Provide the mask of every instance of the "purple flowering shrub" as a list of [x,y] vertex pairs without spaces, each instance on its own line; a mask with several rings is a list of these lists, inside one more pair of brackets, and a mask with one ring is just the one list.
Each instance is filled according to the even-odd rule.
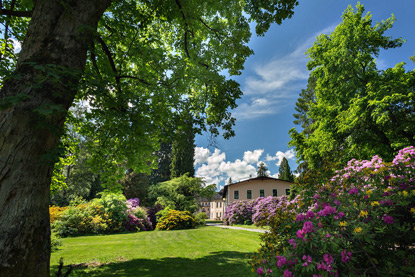
[[252,200],[245,200],[243,201],[236,201],[232,202],[227,206],[225,211],[224,214],[224,218],[223,220],[224,224],[230,225],[235,224],[252,224],[253,208],[254,204],[255,206],[256,201]]
[[271,231],[262,237],[263,245],[250,261],[254,271],[259,275],[292,276],[346,276],[355,275],[378,276],[409,276],[415,272],[415,149],[411,147],[401,150],[391,163],[383,162],[381,158],[375,156],[369,161],[351,160],[343,170],[337,172],[330,182],[312,189],[304,190],[292,201],[287,201],[275,210],[275,217],[270,220]]
[[275,217],[277,210],[282,207],[286,207],[288,200],[287,196],[274,197],[271,196],[267,197],[260,197],[256,199],[252,200],[236,201],[229,204],[226,208],[224,215],[224,223],[232,225],[233,224],[251,224],[253,223],[258,226],[266,226],[270,225],[271,220]]
[[265,198],[263,197],[258,198],[253,204],[253,210],[252,221],[255,225],[260,226],[266,226],[270,225],[270,222],[275,215],[277,210],[281,207],[285,207],[288,200],[287,196],[274,197],[270,196]]
[[150,218],[148,217],[147,213],[147,209],[144,208],[139,206],[139,200],[138,198],[134,198],[132,199],[128,199],[126,202],[128,208],[126,212],[127,216],[123,223],[125,229],[129,231],[146,231],[153,230],[154,228]]

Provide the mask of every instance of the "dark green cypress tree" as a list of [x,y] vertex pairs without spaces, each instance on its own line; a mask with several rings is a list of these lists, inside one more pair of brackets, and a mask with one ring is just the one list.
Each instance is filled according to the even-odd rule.
[[279,169],[279,179],[280,179],[287,181],[292,182],[294,181],[294,177],[293,173],[292,173],[287,159],[284,157],[281,162]]
[[183,119],[183,124],[179,127],[176,133],[176,137],[172,144],[172,154],[170,168],[171,178],[176,178],[181,176],[187,172],[189,177],[194,177],[195,172],[194,168],[195,140],[195,134],[193,126],[193,120],[190,113],[184,121]]

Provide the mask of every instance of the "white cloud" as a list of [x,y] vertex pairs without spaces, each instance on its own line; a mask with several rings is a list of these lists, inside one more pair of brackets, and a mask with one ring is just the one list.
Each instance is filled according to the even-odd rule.
[[275,155],[273,156],[271,156],[267,154],[266,159],[266,161],[273,161],[277,160],[277,161],[276,165],[278,166],[280,165],[282,160],[285,156],[286,159],[293,159],[295,156],[294,150],[292,149],[290,149],[285,152],[277,151]]
[[214,153],[209,157],[207,159],[207,163],[209,164],[216,165],[222,162],[226,159],[226,154],[221,152],[219,149],[215,149]]
[[[250,177],[255,177],[257,174],[257,168],[260,162],[260,157],[264,154],[264,149],[258,149],[251,151],[245,151],[242,159],[237,159],[233,161],[226,161],[226,154],[217,148],[212,152],[206,148],[200,147],[196,147],[195,152],[195,163],[196,169],[195,176],[204,179],[207,185],[211,184],[215,184],[219,187],[223,186],[231,178],[233,182],[236,182]],[[281,162],[282,158],[293,159],[294,157],[294,150],[289,150],[285,152],[277,151],[274,156],[266,155],[266,161],[273,161],[278,160],[277,166]],[[268,169],[267,174],[278,179],[278,173],[272,174]],[[267,167],[267,164],[264,162]]]
[[238,159],[234,161],[236,162],[222,162],[218,170],[224,173],[231,178],[234,182],[240,180],[244,178],[248,178],[250,175],[255,176],[256,174],[256,168],[245,161],[240,161],[242,160]]
[[201,147],[196,147],[195,150],[194,165],[201,164],[205,163],[207,160],[211,153],[209,149]]
[[277,179],[279,178],[279,173],[276,173],[272,175],[269,175],[274,178],[278,178]]
[[263,149],[257,149],[259,150],[249,151],[245,151],[244,154],[243,160],[247,162],[248,163],[254,163],[258,162],[258,161],[260,157],[264,151]]

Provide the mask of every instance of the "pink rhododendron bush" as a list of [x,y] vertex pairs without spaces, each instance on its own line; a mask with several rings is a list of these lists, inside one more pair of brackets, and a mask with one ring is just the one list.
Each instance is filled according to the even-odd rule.
[[402,149],[391,163],[383,162],[381,158],[375,156],[369,161],[351,160],[345,168],[337,173],[329,183],[303,191],[293,201],[285,201],[285,207],[281,206],[274,211],[275,217],[270,221],[271,231],[262,237],[262,246],[250,261],[254,271],[259,275],[276,276],[400,276],[412,276],[415,272],[415,151],[413,147]]
[[288,200],[287,196],[275,197],[270,196],[268,197],[260,197],[256,199],[252,200],[236,201],[230,203],[226,208],[224,215],[224,224],[230,225],[235,224],[251,224],[253,223],[260,226],[265,226],[270,224],[270,220],[276,215],[276,211],[282,207],[286,207]]

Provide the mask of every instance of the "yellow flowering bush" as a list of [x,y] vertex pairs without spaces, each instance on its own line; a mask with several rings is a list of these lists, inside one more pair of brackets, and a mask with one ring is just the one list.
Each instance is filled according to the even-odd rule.
[[112,230],[108,227],[115,226],[121,226],[121,224],[114,223],[110,213],[106,212],[102,205],[101,205],[93,201],[92,202],[84,203],[74,206],[67,207],[60,215],[58,219],[53,222],[52,229],[60,236],[66,236],[86,234],[110,233]]
[[184,211],[170,210],[162,216],[156,226],[156,230],[169,230],[190,229],[195,228],[195,223],[196,225],[195,219],[189,211]]
[[56,221],[63,212],[69,208],[67,207],[62,207],[51,205],[53,206],[49,206],[50,222],[51,224]]

